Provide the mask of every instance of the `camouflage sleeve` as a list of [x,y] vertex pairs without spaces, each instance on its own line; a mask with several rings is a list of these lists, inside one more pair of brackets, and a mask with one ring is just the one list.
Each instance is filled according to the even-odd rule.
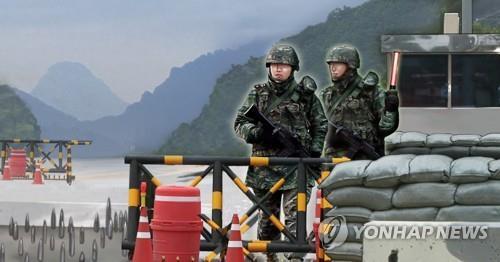
[[380,135],[384,137],[389,135],[396,130],[398,126],[399,116],[398,112],[389,112],[385,111],[385,91],[381,86],[377,86],[375,93],[374,109],[376,120],[378,123],[378,131]]
[[241,107],[238,109],[236,118],[234,124],[234,129],[235,131],[237,136],[243,139],[247,142],[248,142],[249,135],[251,131],[255,126],[255,124],[251,122],[251,120],[243,115],[249,107],[253,104],[256,104],[256,93],[255,89],[252,88],[252,89],[245,100]]
[[309,120],[311,124],[310,132],[312,139],[311,152],[319,155],[323,150],[324,141],[327,130],[327,120],[321,103],[319,98],[314,94],[312,104],[309,116]]

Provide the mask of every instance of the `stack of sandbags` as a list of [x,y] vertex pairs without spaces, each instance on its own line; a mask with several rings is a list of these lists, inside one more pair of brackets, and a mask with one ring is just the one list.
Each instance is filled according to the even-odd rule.
[[335,166],[330,175],[320,186],[329,202],[335,207],[324,216],[329,217],[341,216],[345,217],[349,232],[346,242],[341,246],[326,252],[334,258],[345,259],[347,251],[351,252],[349,259],[354,260],[360,260],[362,255],[362,237],[356,238],[354,227],[359,227],[367,222],[375,220],[390,221],[500,221],[500,161],[487,157],[464,157],[455,160],[445,155],[426,155],[402,154],[385,156],[375,161],[364,160],[347,162]]
[[438,154],[450,156],[455,159],[468,156],[480,156],[496,158],[500,158],[500,134],[488,134],[483,136],[467,134],[427,134],[419,132],[396,132],[385,138],[385,147],[387,155],[404,154],[414,154],[418,155],[429,154]]

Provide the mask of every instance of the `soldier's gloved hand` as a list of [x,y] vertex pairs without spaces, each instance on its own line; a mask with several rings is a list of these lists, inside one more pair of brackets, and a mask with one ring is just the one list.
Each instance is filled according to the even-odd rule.
[[396,112],[398,109],[399,105],[399,101],[398,92],[395,90],[387,90],[385,94],[385,110],[388,112]]
[[264,132],[263,128],[259,126],[256,126],[251,129],[250,130],[247,137],[247,143],[252,143],[250,144],[258,143],[262,142],[264,137]]

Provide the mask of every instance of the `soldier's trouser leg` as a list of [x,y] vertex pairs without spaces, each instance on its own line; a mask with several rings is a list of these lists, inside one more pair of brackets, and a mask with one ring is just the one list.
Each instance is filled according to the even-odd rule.
[[[258,236],[258,240],[279,240],[281,236],[280,232],[263,212],[259,210]],[[282,194],[279,190],[270,197],[262,204],[265,206],[279,219],[280,215],[281,199]],[[253,189],[254,193],[258,198],[262,198],[269,190]],[[269,259],[268,261],[276,261],[275,254],[269,253],[267,255]]]
[[[281,191],[283,192],[283,206],[285,217],[285,225],[292,234],[296,236],[297,211],[297,197],[298,189],[297,188],[293,189]],[[299,259],[305,256],[305,253],[288,253],[284,255],[289,259],[297,258]],[[307,187],[307,202],[309,201],[312,187]]]

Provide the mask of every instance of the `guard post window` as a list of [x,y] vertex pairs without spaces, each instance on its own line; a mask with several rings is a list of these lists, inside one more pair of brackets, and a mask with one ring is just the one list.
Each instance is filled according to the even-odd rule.
[[400,92],[401,102],[401,106],[406,107],[447,107],[448,92],[447,81],[448,55],[417,55],[403,54],[400,68],[400,74],[398,84],[398,88]]
[[[400,93],[402,107],[440,107],[445,108],[449,105],[452,107],[463,107],[467,108],[484,107],[500,107],[500,74],[497,72],[500,67],[500,55],[496,54],[437,54],[433,55],[421,54],[403,54],[400,69],[400,75],[398,85]],[[448,95],[448,85],[451,84],[451,93]],[[448,101],[450,97],[452,101]]]

